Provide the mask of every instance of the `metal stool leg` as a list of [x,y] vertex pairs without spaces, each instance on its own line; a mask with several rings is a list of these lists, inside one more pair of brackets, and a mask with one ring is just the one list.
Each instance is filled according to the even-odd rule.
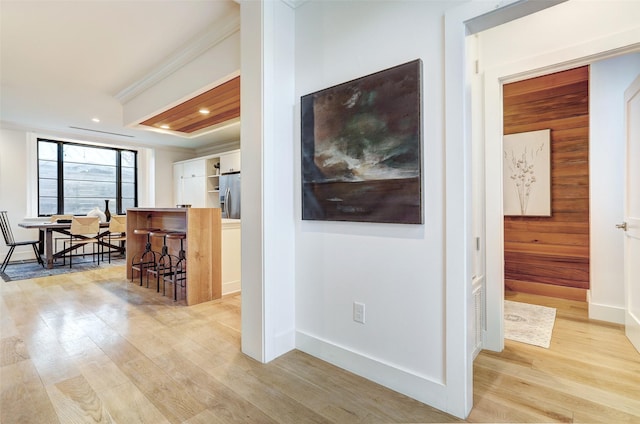
[[150,235],[152,231],[159,231],[155,228],[147,228],[143,229],[135,229],[133,234],[142,235],[146,235],[147,239],[144,251],[140,254],[138,262],[135,255],[132,259],[131,267],[132,273],[132,282],[133,280],[133,270],[137,270],[140,275],[140,281],[139,285],[142,286],[143,282],[142,281],[143,274],[147,274],[147,286],[148,284],[148,269],[156,266],[156,253],[152,249],[152,247]]
[[186,268],[186,251],[185,253],[183,242],[186,237],[186,233],[182,232],[176,232],[166,235],[170,239],[180,239],[180,249],[178,253],[178,259],[176,263],[173,268],[171,275],[171,281],[173,285],[174,293],[174,301],[177,301],[177,287],[179,282],[181,286],[186,288],[187,281]]
[[[163,241],[162,249],[160,255],[157,259],[155,268],[152,270],[148,270],[147,274],[151,274],[156,276],[156,291],[159,292],[159,286],[161,277],[167,270],[167,261],[166,259],[169,255],[168,247],[167,242],[167,236],[172,232],[165,230],[157,230],[150,233],[150,237],[162,237]],[[171,261],[169,258],[169,268],[169,272],[171,268]]]

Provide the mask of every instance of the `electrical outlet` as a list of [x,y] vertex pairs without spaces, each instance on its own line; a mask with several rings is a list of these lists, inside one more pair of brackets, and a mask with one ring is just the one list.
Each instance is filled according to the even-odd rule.
[[365,322],[365,306],[363,303],[355,302],[353,304],[353,320],[360,323],[364,324]]

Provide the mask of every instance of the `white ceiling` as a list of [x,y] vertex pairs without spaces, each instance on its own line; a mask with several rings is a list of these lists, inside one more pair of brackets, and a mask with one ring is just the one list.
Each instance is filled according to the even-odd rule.
[[[37,1],[23,0],[0,0],[0,119],[4,127],[24,129],[42,134],[65,134],[78,138],[107,138],[118,142],[195,148],[239,139],[239,125],[192,139],[124,127],[122,106],[115,96],[153,72],[162,62],[217,23],[238,12],[238,4],[231,0],[162,0],[132,0],[124,1],[94,0],[72,1],[50,0]],[[96,117],[101,120],[98,124],[91,120]]]

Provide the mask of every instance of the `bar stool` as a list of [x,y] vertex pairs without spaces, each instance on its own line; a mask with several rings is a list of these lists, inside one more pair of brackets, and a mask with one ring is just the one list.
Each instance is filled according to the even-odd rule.
[[165,287],[167,281],[173,284],[174,292],[174,301],[177,301],[177,287],[179,284],[182,288],[186,288],[187,269],[186,254],[183,243],[186,238],[186,233],[177,231],[167,234],[167,239],[172,240],[180,240],[180,248],[176,262],[173,266],[171,272],[165,274],[163,278],[163,296],[165,293]]
[[[134,229],[134,234],[139,235],[146,235],[147,239],[144,251],[138,254],[133,256],[131,265],[132,275],[131,273],[133,283],[133,271],[135,270],[139,272],[140,278],[140,286],[142,286],[142,274],[148,272],[149,268],[155,268],[156,264],[156,252],[153,251],[151,247],[151,240],[150,236],[151,232],[160,230],[157,228],[142,228],[138,229]],[[147,287],[148,285],[148,274],[147,276]]]
[[159,292],[160,277],[166,273],[171,271],[171,267],[172,261],[168,251],[167,236],[174,231],[169,230],[151,230],[148,237],[161,237],[163,241],[162,249],[153,269],[147,269],[147,288],[149,283],[148,278],[149,274],[150,274],[156,277],[157,287],[157,292]]

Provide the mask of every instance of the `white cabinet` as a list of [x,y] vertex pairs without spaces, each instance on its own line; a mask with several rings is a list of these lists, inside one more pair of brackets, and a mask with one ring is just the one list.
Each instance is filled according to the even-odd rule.
[[206,184],[206,159],[196,159],[198,160],[185,161],[174,164],[174,197],[176,205],[183,204],[188,204],[194,207],[208,207],[207,201]]
[[220,172],[223,173],[233,172],[237,172],[241,170],[241,160],[240,151],[234,151],[220,155]]
[[189,204],[193,207],[201,208],[206,207],[205,184],[205,176],[192,176],[183,178],[183,194],[184,204]]
[[241,227],[240,220],[230,219],[222,219],[222,234],[221,236],[222,250],[221,254],[222,268],[221,272],[222,276],[222,294],[224,295],[240,291],[241,289]]
[[175,205],[184,204],[183,187],[183,175],[184,167],[183,163],[174,163],[173,166],[174,197],[174,201]]
[[184,178],[191,178],[202,177],[206,175],[206,159],[199,159],[183,162],[183,174]]
[[[221,164],[222,156],[215,155],[184,161],[174,163],[174,203],[177,205],[188,204],[194,207],[220,208],[219,193],[219,180],[221,172]],[[237,151],[237,158],[231,157],[230,167],[239,170],[239,151]]]

